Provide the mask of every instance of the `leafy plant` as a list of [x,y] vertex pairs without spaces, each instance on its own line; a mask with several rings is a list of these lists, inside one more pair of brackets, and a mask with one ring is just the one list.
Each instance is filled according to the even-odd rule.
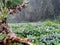
[[[15,33],[21,37],[24,37],[22,38],[26,37],[30,39],[30,41],[34,43],[34,45],[59,45],[60,43],[60,24],[50,21],[46,21],[44,22],[41,24],[42,23],[32,24],[28,23],[30,24],[22,24],[21,26],[13,26],[13,29]],[[37,25],[40,24],[42,25]],[[15,28],[17,27],[17,29]]]
[[8,13],[11,8],[15,6],[19,5],[23,3],[23,0],[0,0],[0,22],[3,22],[1,21],[8,17]]

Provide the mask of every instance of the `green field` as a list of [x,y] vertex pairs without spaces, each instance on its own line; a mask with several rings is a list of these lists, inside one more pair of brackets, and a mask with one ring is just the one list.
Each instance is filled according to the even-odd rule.
[[[42,22],[30,23],[13,23],[15,24],[11,23],[13,24],[10,23],[8,24],[12,26],[13,32],[15,32],[19,37],[24,38],[29,38],[31,42],[35,45],[60,45],[60,24],[55,22],[49,21],[44,21],[46,22]],[[0,37],[1,37],[5,36],[3,35],[1,36]],[[21,45],[20,43],[19,45]],[[14,45],[15,45],[15,44],[14,43]]]

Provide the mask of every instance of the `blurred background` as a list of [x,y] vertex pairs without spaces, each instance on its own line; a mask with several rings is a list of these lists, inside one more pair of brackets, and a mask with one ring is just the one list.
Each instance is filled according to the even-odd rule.
[[15,15],[12,16],[12,15],[9,16],[7,20],[7,22],[11,23],[15,23],[14,22],[16,23],[23,22],[34,22],[47,20],[50,19],[48,20],[53,20],[57,21],[55,20],[60,21],[60,0],[48,0],[50,1],[46,0],[28,0],[29,2],[29,3],[28,7],[27,7],[20,12],[15,14]]

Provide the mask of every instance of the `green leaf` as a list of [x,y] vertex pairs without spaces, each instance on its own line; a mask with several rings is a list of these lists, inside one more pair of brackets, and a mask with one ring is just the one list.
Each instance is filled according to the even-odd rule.
[[15,6],[23,3],[23,0],[14,0],[10,1],[11,0],[7,1],[6,6],[9,7]]

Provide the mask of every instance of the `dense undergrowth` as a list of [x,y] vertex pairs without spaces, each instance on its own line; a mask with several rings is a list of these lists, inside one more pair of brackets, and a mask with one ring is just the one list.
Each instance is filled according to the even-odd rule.
[[[14,23],[14,25],[11,25],[13,29],[13,30],[19,37],[24,38],[29,38],[31,42],[35,45],[60,45],[60,24],[50,21],[46,21],[41,23],[40,22],[36,23],[34,23],[30,24],[32,23],[27,23],[20,25],[18,23],[16,27]],[[0,35],[0,37],[1,37],[1,36]]]

